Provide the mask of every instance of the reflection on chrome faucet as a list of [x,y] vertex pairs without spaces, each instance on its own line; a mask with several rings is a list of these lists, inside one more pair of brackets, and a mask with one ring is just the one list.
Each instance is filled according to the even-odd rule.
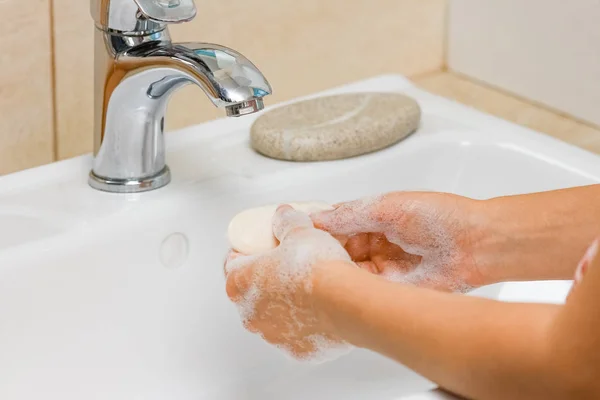
[[168,100],[178,88],[191,83],[200,86],[216,107],[225,108],[227,116],[240,116],[256,112],[263,108],[263,97],[271,94],[271,87],[260,71],[247,59],[236,51],[219,45],[202,43],[171,43],[167,24],[190,21],[197,14],[193,0],[91,0],[91,11],[96,24],[95,41],[95,100],[94,160],[89,182],[93,188],[109,192],[128,193],[155,189],[170,183],[170,173],[165,161],[164,120]]

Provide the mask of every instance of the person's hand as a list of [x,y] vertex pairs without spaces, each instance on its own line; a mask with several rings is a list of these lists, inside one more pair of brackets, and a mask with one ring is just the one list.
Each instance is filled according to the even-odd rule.
[[261,335],[268,342],[279,347],[298,359],[330,358],[335,355],[348,351],[351,347],[342,341],[335,333],[331,323],[315,306],[315,301],[312,295],[319,268],[323,268],[332,262],[343,263],[349,268],[356,268],[348,254],[337,240],[324,231],[315,229],[308,215],[294,210],[289,206],[282,206],[277,211],[273,220],[273,231],[280,244],[277,248],[262,254],[253,256],[246,256],[233,252],[229,254],[225,266],[227,294],[237,306],[245,327],[250,331]]
[[476,200],[450,194],[429,192],[396,192],[381,196],[340,204],[334,210],[317,213],[312,216],[315,226],[337,236],[347,237],[345,248],[359,266],[390,280],[443,290],[464,292],[484,284],[484,280],[477,267],[472,246],[477,237],[479,221],[482,216]]

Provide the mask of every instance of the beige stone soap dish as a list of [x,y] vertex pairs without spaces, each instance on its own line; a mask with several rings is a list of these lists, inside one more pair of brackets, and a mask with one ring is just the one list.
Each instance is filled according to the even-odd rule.
[[312,99],[284,106],[268,111],[256,120],[251,129],[251,145],[257,152],[272,158],[291,161],[323,161],[347,158],[379,150],[398,142],[416,130],[419,125],[421,113],[418,103],[412,98],[396,93],[353,93]]

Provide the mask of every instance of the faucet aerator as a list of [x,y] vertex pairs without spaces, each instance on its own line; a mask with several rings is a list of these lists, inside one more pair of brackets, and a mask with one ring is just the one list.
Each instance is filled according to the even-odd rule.
[[228,117],[238,117],[247,115],[255,113],[264,109],[264,103],[261,98],[258,98],[247,101],[245,101],[232,105],[226,106],[226,113]]

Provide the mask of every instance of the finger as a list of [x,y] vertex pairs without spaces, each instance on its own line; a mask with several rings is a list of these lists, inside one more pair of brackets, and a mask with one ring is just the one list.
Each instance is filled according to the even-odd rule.
[[248,265],[253,263],[257,258],[257,256],[250,256],[244,255],[233,250],[227,255],[224,267],[225,273],[227,276],[231,272],[238,269],[242,268]]
[[273,234],[281,243],[289,233],[295,230],[302,229],[314,228],[313,224],[310,218],[307,214],[294,210],[290,205],[283,205],[278,208],[273,218]]
[[363,234],[358,234],[350,237],[344,247],[350,256],[353,261],[358,262],[363,262],[369,260],[371,255],[370,248],[370,241],[369,234],[365,233]]
[[349,239],[349,237],[344,235],[331,235],[343,246],[341,247],[345,247]]
[[356,264],[362,269],[373,274],[378,275],[379,271],[377,266],[374,262],[370,261],[365,261],[361,262],[357,262]]
[[600,259],[597,255],[599,250],[600,244],[600,238],[596,238],[591,245],[587,250],[583,257],[577,266],[574,277],[573,285],[571,290],[569,294],[569,299],[575,291],[576,287],[582,282],[584,277],[587,273],[591,266],[594,270],[600,267]]
[[241,268],[243,269],[232,270],[228,275],[226,281],[226,292],[231,301],[236,303],[242,300],[250,288],[252,284],[253,272],[254,272],[252,268]]
[[248,331],[255,334],[259,332],[259,330],[255,327],[254,323],[250,320],[245,320],[243,323],[244,328]]
[[583,257],[580,261],[576,269],[574,281],[578,283],[582,280],[588,269],[590,265],[597,263],[597,256],[599,245],[599,241],[597,238],[592,244],[586,251]]
[[244,255],[234,250],[230,250],[227,254],[227,255],[225,259],[223,267],[225,276],[227,276],[228,272],[227,265],[236,259],[241,257]]
[[325,211],[313,214],[311,217],[316,228],[324,230],[335,235],[351,235],[359,233],[378,232],[383,232],[385,220],[384,216],[381,211],[385,209],[385,196],[378,196],[345,203],[340,205],[332,211]]
[[236,303],[240,301],[249,289],[251,284],[254,271],[253,265],[261,260],[256,256],[246,256],[233,251],[228,256],[224,268],[226,279],[226,291],[229,298]]
[[377,266],[378,270],[382,273],[386,271],[394,271],[400,273],[406,273],[415,269],[421,263],[422,257],[405,252],[402,248],[388,241],[384,235],[380,234],[371,234],[370,239],[371,259]]

